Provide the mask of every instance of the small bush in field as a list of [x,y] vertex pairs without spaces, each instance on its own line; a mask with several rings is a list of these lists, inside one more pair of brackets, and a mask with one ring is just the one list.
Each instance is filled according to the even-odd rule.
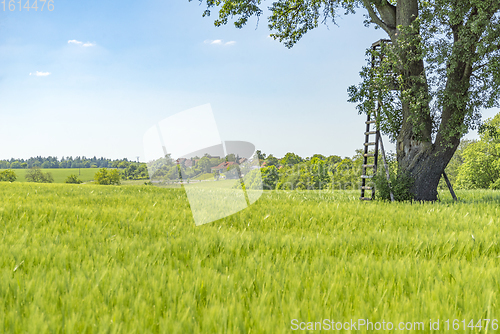
[[71,175],[69,175],[66,180],[65,183],[74,184],[81,184],[83,181],[78,178],[77,175],[73,174]]
[[48,183],[52,183],[55,181],[54,180],[51,173],[47,172],[42,172],[40,168],[38,167],[33,167],[26,172],[25,179],[27,182]]
[[94,180],[96,184],[105,185],[119,185],[120,183],[120,175],[118,171],[119,170],[113,169],[114,170],[109,170],[105,168],[101,168],[94,176]]
[[17,177],[14,171],[12,170],[6,170],[2,172],[0,172],[0,181],[14,182],[17,178]]

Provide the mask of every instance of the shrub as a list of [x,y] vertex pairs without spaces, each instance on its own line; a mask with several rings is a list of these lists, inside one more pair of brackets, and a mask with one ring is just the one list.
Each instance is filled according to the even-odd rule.
[[33,167],[26,172],[25,179],[28,182],[47,183],[51,183],[54,181],[51,173],[47,172],[45,173],[41,171],[39,167]]
[[260,169],[261,173],[262,181],[262,185],[263,189],[268,190],[273,190],[275,189],[279,179],[279,175],[278,170],[273,164],[273,166],[265,167]]
[[17,178],[17,177],[14,171],[12,170],[6,170],[2,172],[0,172],[0,181],[14,182]]
[[497,179],[497,180],[490,185],[490,189],[496,190],[500,190],[500,178]]
[[81,184],[83,181],[78,178],[75,174],[71,174],[73,175],[69,175],[66,180],[65,183],[72,184]]
[[410,201],[414,199],[413,195],[410,191],[414,183],[414,179],[407,175],[399,171],[395,174],[390,175],[390,184],[387,180],[384,168],[379,168],[377,175],[373,179],[375,184],[376,192],[376,197],[377,197],[383,200],[390,200],[390,193],[392,189],[392,191],[395,201]]
[[101,168],[97,173],[95,173],[94,179],[95,183],[102,185],[119,185],[120,183],[120,176],[119,171],[115,169],[109,170],[105,168]]

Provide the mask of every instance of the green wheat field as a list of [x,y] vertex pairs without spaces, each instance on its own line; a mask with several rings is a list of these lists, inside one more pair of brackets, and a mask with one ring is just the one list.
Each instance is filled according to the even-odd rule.
[[[292,320],[311,322],[327,319],[344,322],[353,319],[399,322],[425,322],[425,330],[419,333],[430,333],[429,320],[441,319],[441,332],[445,332],[442,321],[456,319],[476,322],[480,319],[500,319],[500,191],[459,191],[460,203],[453,203],[448,193],[440,193],[441,202],[432,204],[406,203],[360,202],[358,191],[267,191],[253,206],[217,222],[195,227],[184,189],[165,189],[148,186],[112,186],[22,183],[0,183],[0,332],[11,333],[292,333]],[[490,329],[467,328],[460,333],[495,333]],[[373,333],[362,328],[355,333]]]

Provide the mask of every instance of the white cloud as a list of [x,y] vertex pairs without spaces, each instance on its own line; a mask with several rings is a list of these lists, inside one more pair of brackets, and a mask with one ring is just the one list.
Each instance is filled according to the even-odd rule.
[[80,41],[76,40],[68,40],[68,44],[73,44],[80,45],[84,47],[91,47],[97,45],[94,43],[88,42],[84,43]]
[[224,42],[222,40],[218,39],[216,40],[205,40],[204,43],[207,44],[216,45],[220,45],[227,46],[236,44],[236,41],[232,41]]
[[39,76],[43,77],[48,76],[52,73],[48,72],[42,72],[36,71],[33,75],[33,73],[28,74],[31,76],[32,75]]

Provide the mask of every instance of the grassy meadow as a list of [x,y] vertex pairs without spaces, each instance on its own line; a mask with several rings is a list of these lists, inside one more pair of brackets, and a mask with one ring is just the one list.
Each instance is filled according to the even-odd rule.
[[[73,174],[78,176],[81,181],[86,182],[93,181],[95,173],[100,169],[96,168],[80,168],[82,169],[74,168],[49,168],[45,169],[41,169],[42,172],[47,172],[51,173],[54,179],[54,183],[64,183],[68,176]],[[25,182],[25,178],[26,172],[30,169],[13,169],[17,177],[16,182]],[[1,168],[0,172],[3,171]]]
[[[293,318],[301,322],[332,320],[344,322],[363,318],[373,322],[425,322],[425,333],[429,333],[429,319],[441,320],[440,332],[445,332],[442,321],[492,319],[500,319],[500,191],[458,191],[460,203],[453,203],[448,193],[441,193],[441,202],[432,204],[406,203],[360,202],[358,191],[268,191],[252,206],[236,214],[216,222],[196,227],[183,189],[165,189],[149,186],[114,186],[14,183],[2,182],[0,189],[0,332],[11,333],[290,333]],[[484,328],[466,328],[462,333],[486,332]],[[355,333],[373,332],[361,329]]]

